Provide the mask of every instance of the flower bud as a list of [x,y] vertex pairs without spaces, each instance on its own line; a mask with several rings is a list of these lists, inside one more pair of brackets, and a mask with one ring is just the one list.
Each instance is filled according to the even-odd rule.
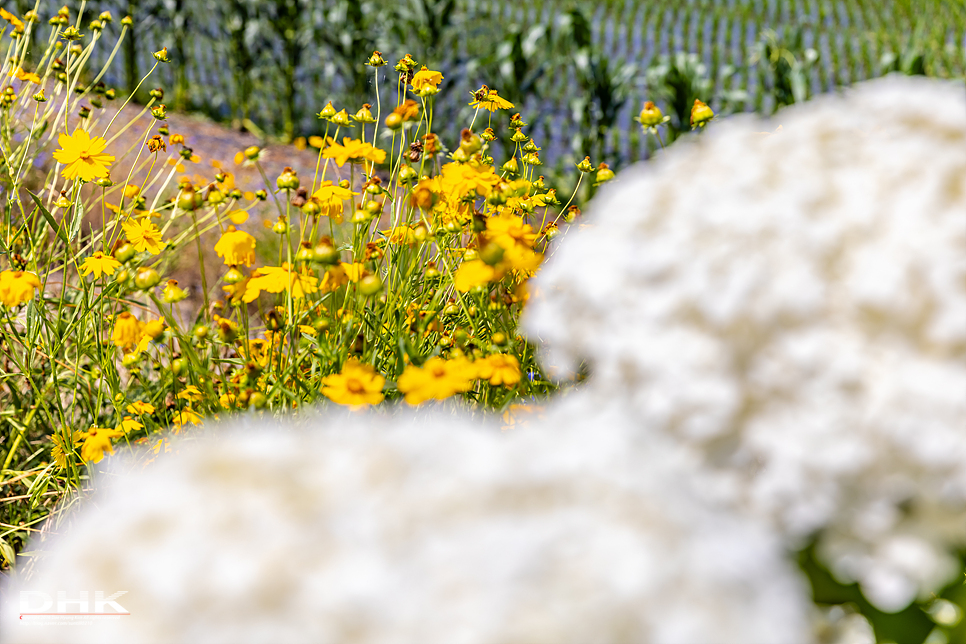
[[166,106],[163,104],[159,104],[161,105],[156,106],[151,109],[152,116],[157,120],[163,120],[167,118],[166,110]]
[[384,59],[379,51],[374,51],[372,55],[367,59],[367,65],[374,67],[380,67],[386,65],[387,63]]
[[396,130],[402,127],[404,120],[402,116],[398,113],[392,111],[386,118],[384,122],[387,128],[392,130]]
[[326,265],[332,265],[337,264],[340,260],[340,254],[331,239],[327,237],[322,237],[313,248],[312,253],[314,261]]
[[519,172],[519,168],[518,163],[515,157],[513,157],[502,165],[502,171],[513,176]]
[[173,303],[181,301],[187,298],[187,293],[178,286],[178,282],[175,280],[168,280],[162,291],[162,300],[166,303]]
[[611,180],[615,177],[615,173],[609,167],[606,163],[600,163],[596,177],[596,183],[601,184]]
[[243,153],[246,158],[251,161],[254,161],[258,159],[260,152],[260,148],[254,145],[245,149]]
[[398,180],[399,184],[405,185],[410,183],[417,179],[418,175],[417,171],[409,165],[404,165],[399,169]]
[[491,266],[494,266],[502,260],[505,252],[503,248],[497,244],[489,242],[480,250],[479,255],[480,259],[485,263]]
[[124,242],[116,248],[113,254],[116,259],[123,264],[127,262],[134,257],[137,251],[133,245],[127,242]]
[[237,266],[232,265],[223,277],[223,281],[227,284],[232,285],[245,281],[245,276],[237,267]]
[[692,129],[702,127],[715,116],[713,110],[707,105],[698,99],[695,99],[691,112],[690,122]]
[[287,221],[284,216],[279,216],[278,220],[273,224],[272,229],[273,233],[280,235],[285,234],[288,230],[288,226]]
[[248,395],[248,404],[250,408],[261,409],[265,407],[268,401],[267,397],[264,393],[255,391]]
[[651,101],[645,102],[638,119],[641,124],[644,128],[654,127],[663,122],[663,115],[661,110]]
[[133,18],[129,15],[121,19],[121,25],[125,27],[132,27],[133,25]]
[[593,172],[595,168],[593,166],[588,155],[579,163],[575,165],[581,173],[588,173]]
[[345,109],[343,109],[334,115],[331,120],[337,125],[345,127],[352,127],[351,121]]
[[382,288],[382,281],[376,274],[370,274],[362,277],[358,283],[358,291],[365,296],[370,297],[379,292]]
[[266,201],[268,196],[267,192],[263,189],[255,191],[254,195],[255,195],[256,200],[261,201]]
[[511,137],[511,140],[515,142],[522,142],[528,140],[528,136],[522,133],[522,130],[518,128]]
[[352,117],[355,121],[368,124],[376,121],[370,110],[371,105],[366,102]]
[[296,190],[299,186],[299,180],[295,171],[290,167],[285,167],[277,179],[277,188],[285,190]]
[[325,120],[330,120],[336,115],[336,111],[332,104],[331,100],[318,114],[318,118]]
[[158,284],[161,278],[157,271],[149,267],[142,267],[139,270],[135,278],[135,286],[142,290],[149,290]]
[[170,62],[168,55],[167,48],[163,47],[162,49],[154,53],[153,55],[155,59],[162,63],[166,63]]

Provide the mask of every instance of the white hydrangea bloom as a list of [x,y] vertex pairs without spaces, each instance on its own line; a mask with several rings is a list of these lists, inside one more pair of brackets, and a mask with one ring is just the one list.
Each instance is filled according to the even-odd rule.
[[593,203],[585,224],[568,233],[535,283],[536,296],[524,323],[534,341],[545,346],[546,363],[565,372],[585,360],[592,376],[579,395],[601,408],[623,400],[633,405],[640,431],[673,434],[726,476],[740,503],[772,518],[795,546],[820,529],[820,553],[841,580],[858,580],[871,602],[892,611],[949,580],[955,569],[948,550],[966,544],[966,94],[961,83],[889,77],[785,110],[771,124],[749,117],[718,123],[695,141],[676,144],[661,160],[621,174]]
[[129,591],[117,600],[132,615],[69,630],[73,642],[210,643],[284,642],[409,644],[414,642],[547,644],[601,642],[774,644],[809,641],[807,586],[785,558],[779,542],[768,530],[701,502],[693,492],[694,471],[683,451],[640,436],[616,404],[603,413],[577,402],[552,409],[537,427],[506,433],[467,418],[426,415],[330,415],[287,430],[255,424],[189,444],[144,469],[123,474],[96,495],[66,536],[54,540],[36,575],[8,593],[3,634],[4,642],[61,642],[65,628],[36,628],[17,620],[17,589],[77,595],[79,590]]

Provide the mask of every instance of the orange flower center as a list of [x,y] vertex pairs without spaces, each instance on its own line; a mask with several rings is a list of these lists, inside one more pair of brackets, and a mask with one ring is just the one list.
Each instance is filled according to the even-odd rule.
[[346,386],[348,391],[353,394],[359,394],[365,391],[364,387],[360,381],[354,378],[351,378],[347,380]]
[[437,365],[432,368],[432,375],[437,378],[441,378],[445,375],[446,371],[444,365]]
[[90,155],[89,151],[85,150],[79,153],[79,159],[83,160],[87,160],[89,159],[91,155]]

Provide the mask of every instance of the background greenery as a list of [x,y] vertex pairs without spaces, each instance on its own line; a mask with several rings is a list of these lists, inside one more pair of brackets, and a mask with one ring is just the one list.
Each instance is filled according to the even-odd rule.
[[[513,0],[121,0],[94,2],[86,3],[88,17],[109,9],[116,18],[109,30],[119,29],[119,18],[130,13],[136,25],[106,79],[120,90],[130,90],[153,63],[150,52],[167,45],[174,64],[161,67],[152,82],[165,87],[168,107],[198,111],[240,127],[286,139],[322,133],[316,113],[328,100],[352,113],[372,96],[372,70],[363,63],[376,48],[392,63],[406,53],[447,77],[436,103],[437,124],[467,123],[469,97],[464,89],[486,83],[517,104],[550,158],[591,156],[617,167],[647,156],[655,144],[631,124],[643,100],[655,99],[676,124],[697,97],[721,113],[752,110],[769,113],[781,105],[896,70],[945,77],[966,76],[966,2],[959,0],[533,0],[523,3]],[[396,72],[382,67],[381,90],[389,98]],[[63,0],[48,0],[40,15],[55,12]],[[445,142],[455,142],[458,131],[440,130]],[[32,0],[16,0],[21,11],[34,7]],[[89,68],[98,68],[103,61],[95,57]],[[69,0],[72,11],[82,2]]]

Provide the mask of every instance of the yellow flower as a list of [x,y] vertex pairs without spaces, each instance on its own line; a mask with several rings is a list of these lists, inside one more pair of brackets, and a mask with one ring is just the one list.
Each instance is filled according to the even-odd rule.
[[30,73],[26,72],[23,68],[18,68],[14,71],[10,72],[9,76],[15,76],[18,80],[30,82],[36,84],[40,84],[41,80],[39,76],[35,73]]
[[348,280],[352,282],[358,282],[363,276],[364,270],[364,264],[360,263],[346,263],[342,262],[341,266]]
[[271,293],[290,292],[293,299],[301,299],[307,294],[315,293],[318,289],[318,279],[312,275],[308,275],[294,271],[286,262],[282,267],[263,267],[256,270],[254,276],[249,279],[243,299],[247,303],[255,300],[261,291],[266,291]]
[[224,259],[225,264],[229,266],[236,265],[251,266],[255,259],[254,251],[256,243],[255,237],[245,232],[236,230],[233,226],[229,226],[227,230],[214,247],[216,254]]
[[468,391],[472,386],[473,374],[468,362],[464,359],[448,361],[438,357],[432,357],[421,368],[411,365],[407,366],[397,382],[398,390],[405,394],[405,401],[413,406],[431,399],[445,399],[459,392]]
[[492,166],[479,164],[475,162],[460,164],[454,162],[445,165],[441,168],[442,173],[441,186],[444,191],[451,194],[458,200],[474,191],[481,196],[487,196],[491,191],[501,180],[494,170]]
[[121,431],[103,428],[93,427],[86,432],[78,432],[77,437],[85,439],[81,449],[81,457],[84,461],[88,461],[96,463],[102,461],[105,451],[109,454],[113,454],[113,448],[111,444],[111,439],[123,435]]
[[411,245],[416,243],[414,229],[407,225],[404,224],[382,232],[388,239],[389,243]]
[[18,30],[23,30],[25,26],[23,22],[16,16],[12,13],[5,9],[0,6],[0,17],[7,21]]
[[111,256],[105,254],[100,251],[96,251],[92,256],[87,258],[80,267],[80,272],[85,276],[93,273],[96,279],[100,278],[102,274],[111,276],[121,264],[121,263]]
[[351,191],[350,189],[335,185],[330,181],[323,181],[320,187],[312,196],[320,205],[322,215],[339,218],[343,212],[344,208],[344,200],[348,199],[360,193]]
[[342,144],[331,142],[328,147],[324,149],[322,154],[323,158],[333,158],[340,168],[347,162],[360,163],[364,160],[380,164],[385,162],[386,152],[367,143],[345,136]]
[[332,401],[339,404],[357,406],[381,403],[384,398],[382,391],[386,379],[381,375],[370,365],[360,363],[356,358],[351,358],[344,365],[341,373],[327,376],[322,380],[322,393]]
[[147,414],[153,414],[155,411],[155,407],[149,403],[147,403],[140,401],[136,401],[126,407],[126,411],[131,414],[136,414],[140,415]]
[[413,76],[411,83],[412,89],[419,93],[427,87],[436,89],[443,79],[443,75],[439,71],[428,70],[426,66],[423,66],[420,71]]
[[475,287],[480,286],[497,279],[497,273],[495,268],[487,264],[481,260],[473,260],[461,264],[454,278],[454,285],[456,289],[462,292],[466,292]]
[[490,218],[486,220],[486,238],[506,250],[519,246],[531,249],[538,236],[530,225],[525,223],[521,217],[503,215]]
[[492,386],[500,385],[511,386],[517,384],[521,378],[519,363],[515,356],[507,354],[492,354],[486,358],[478,360],[473,364],[477,367],[478,377],[489,381]]
[[33,298],[35,291],[41,288],[40,280],[34,273],[22,271],[3,271],[0,275],[0,303],[10,308],[17,306]]
[[54,158],[65,166],[61,176],[69,180],[79,178],[84,181],[90,181],[108,176],[108,166],[115,160],[114,156],[102,153],[106,145],[105,139],[98,137],[91,137],[85,130],[76,129],[73,135],[61,134],[58,140],[61,148],[54,152]]
[[201,424],[201,416],[194,410],[189,407],[187,407],[182,410],[174,413],[173,423],[177,428],[181,429],[185,424],[189,423],[193,425],[197,425]]
[[[497,90],[487,88],[484,85],[480,92],[474,94],[475,100],[468,105],[471,107],[482,108],[487,110],[492,113],[499,109],[512,109],[515,105],[507,100],[498,96]],[[480,98],[475,98],[478,96],[483,96]]]
[[139,353],[146,350],[150,342],[156,340],[163,332],[166,326],[161,318],[142,324],[140,330],[140,337],[136,351]]
[[161,238],[161,231],[150,221],[148,217],[142,217],[138,219],[122,222],[122,226],[128,240],[135,248],[137,252],[142,252],[146,251],[154,255],[158,254],[165,248],[166,244]]
[[136,346],[140,338],[141,324],[139,320],[129,312],[122,312],[116,316],[112,336],[112,340],[115,345],[122,348],[132,347]]
[[131,431],[136,431],[143,429],[144,425],[131,417],[132,416],[125,416],[121,422],[116,425],[115,430],[126,434]]
[[177,398],[189,401],[190,402],[201,400],[203,396],[202,392],[194,385],[187,385],[182,391],[178,393]]

